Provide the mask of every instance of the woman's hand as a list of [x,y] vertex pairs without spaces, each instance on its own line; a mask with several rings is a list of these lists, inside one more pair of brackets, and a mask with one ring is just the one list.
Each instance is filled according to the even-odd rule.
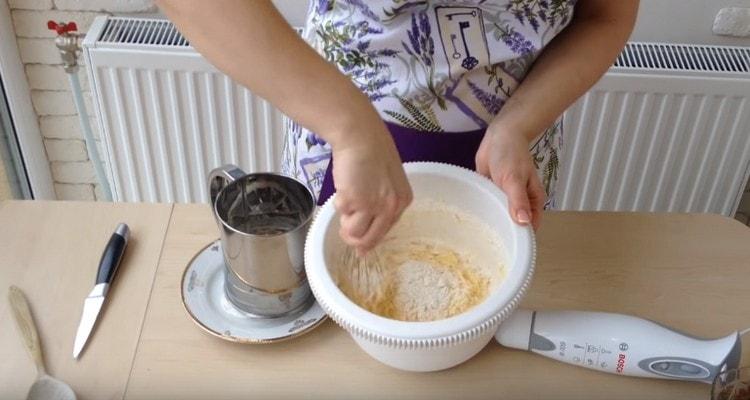
[[412,192],[406,177],[401,160],[391,137],[382,121],[377,119],[367,124],[362,124],[348,135],[340,135],[351,137],[351,140],[333,144],[333,175],[336,188],[335,206],[341,215],[340,219],[341,227],[339,233],[344,242],[357,249],[358,254],[362,255],[375,246],[395,223],[412,199]]
[[333,65],[315,52],[289,25],[270,1],[215,0],[210,2],[174,0],[157,0],[158,5],[189,39],[191,44],[223,72],[273,104],[293,120],[320,136],[332,146],[335,161],[333,173],[337,190],[335,206],[341,213],[341,236],[346,243],[355,247],[361,253],[371,249],[389,230],[413,198],[399,156],[388,131],[366,95]]
[[621,51],[633,28],[638,10],[638,0],[579,0],[576,4],[573,19],[567,27],[549,43],[536,60],[528,73],[493,120],[476,156],[477,171],[492,179],[508,195],[512,218],[518,223],[531,222],[536,229],[539,225],[545,195],[538,180],[528,149],[528,143],[550,126],[577,98],[585,93],[608,69]]
[[542,211],[546,196],[535,169],[528,149],[529,143],[524,135],[499,128],[490,126],[476,154],[476,164],[477,172],[490,178],[507,195],[511,217],[517,223],[523,225],[531,223],[535,230],[540,226]]

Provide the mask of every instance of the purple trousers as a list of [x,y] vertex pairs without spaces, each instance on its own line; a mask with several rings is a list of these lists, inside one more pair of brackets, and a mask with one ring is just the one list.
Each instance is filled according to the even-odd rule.
[[[429,161],[447,163],[475,170],[475,156],[485,132],[484,128],[478,130],[465,132],[426,132],[386,122],[386,125],[392,136],[401,158],[402,162],[421,161]],[[335,188],[332,174],[333,158],[327,168],[317,204],[322,205],[335,192]]]

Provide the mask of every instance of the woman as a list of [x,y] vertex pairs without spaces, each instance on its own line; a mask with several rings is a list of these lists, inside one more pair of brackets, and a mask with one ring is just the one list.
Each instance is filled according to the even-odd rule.
[[511,217],[518,223],[539,226],[542,209],[553,205],[562,135],[559,115],[605,73],[623,46],[634,25],[639,0],[429,0],[312,0],[303,37],[293,31],[269,0],[223,0],[207,2],[161,0],[157,3],[197,50],[228,75],[278,107],[295,122],[289,129],[284,157],[284,171],[307,183],[322,203],[336,189],[336,207],[341,214],[341,239],[364,253],[375,245],[393,225],[413,197],[400,162],[418,160],[442,161],[473,168],[490,179],[508,195]]

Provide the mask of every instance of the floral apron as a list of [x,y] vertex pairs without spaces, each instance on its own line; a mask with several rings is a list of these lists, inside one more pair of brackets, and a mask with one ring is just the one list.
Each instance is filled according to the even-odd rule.
[[[369,97],[393,136],[403,161],[438,161],[474,168],[474,157],[484,131],[521,82],[543,49],[571,20],[576,0],[314,0],[310,3],[303,38],[322,56],[333,64]],[[281,171],[304,182],[322,203],[332,193],[331,148],[319,136],[288,120]],[[560,119],[529,145],[532,159],[548,196],[545,208],[554,207],[555,187],[558,175],[558,159],[562,146],[562,124]]]

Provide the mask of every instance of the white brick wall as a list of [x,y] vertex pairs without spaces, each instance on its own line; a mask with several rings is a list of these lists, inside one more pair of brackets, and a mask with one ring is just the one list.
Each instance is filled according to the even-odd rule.
[[[67,75],[62,68],[59,53],[54,44],[55,33],[47,29],[47,20],[75,22],[80,32],[84,34],[97,15],[123,13],[156,13],[152,0],[8,0],[19,47],[19,51],[29,83],[34,108],[38,116],[41,130],[58,198],[64,200],[96,200],[103,199],[83,138]],[[82,58],[79,76],[84,93],[84,101],[90,116],[95,115],[86,73]],[[91,117],[91,126],[101,153],[97,121]]]
[[65,199],[88,200],[95,200],[93,185],[87,184],[67,184],[55,183],[55,191],[58,198]]
[[[77,115],[77,111],[75,107],[74,98],[72,92],[68,91],[58,91],[32,90],[31,95],[33,106],[38,116],[54,116]],[[84,103],[89,113],[93,113],[93,104],[90,92],[83,92]]]
[[5,170],[5,164],[1,158],[0,161],[0,201],[10,199],[11,197],[11,191],[9,183],[7,180],[8,175]]
[[[83,139],[78,115],[72,115],[63,116],[55,115],[46,115],[39,118],[41,132],[44,138],[57,139]],[[98,122],[93,117],[89,120],[95,138],[99,139]]]
[[[34,90],[68,91],[70,87],[69,82],[69,76],[59,65],[33,64],[28,64],[25,69],[30,88]],[[85,71],[82,67],[78,73],[79,78],[83,91],[90,91]]]
[[53,5],[52,0],[9,0],[9,4],[11,9],[18,9],[41,10],[47,10],[52,9]]
[[83,162],[88,160],[88,155],[83,140],[65,139],[44,139],[44,144],[48,157],[49,161],[79,161]]
[[57,9],[62,10],[76,10],[103,11],[117,13],[121,12],[123,13],[148,12],[153,10],[153,2],[150,0],[111,0],[107,1],[97,0],[55,0],[54,3]]
[[25,64],[36,64],[59,65],[61,61],[58,51],[54,43],[54,39],[39,39],[18,37],[18,44],[21,61]]
[[48,20],[61,21],[75,21],[77,26],[80,31],[85,32],[99,13],[91,12],[76,12],[52,10],[12,10],[12,17],[17,37],[34,38],[55,38],[57,33],[47,28],[47,24]]
[[76,161],[72,162],[66,161],[53,161],[50,163],[54,181],[59,183],[76,184],[85,183],[92,184],[96,183],[96,176],[92,164],[88,161]]

